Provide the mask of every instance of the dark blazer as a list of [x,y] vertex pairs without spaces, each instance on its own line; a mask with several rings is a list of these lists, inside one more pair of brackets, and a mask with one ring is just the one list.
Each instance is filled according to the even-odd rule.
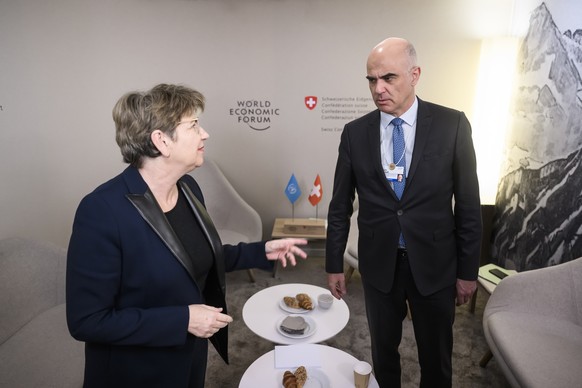
[[[184,387],[188,385],[193,359],[195,337],[187,332],[189,317],[188,305],[202,303],[226,309],[225,296],[225,271],[255,267],[268,269],[273,266],[265,257],[264,243],[223,245],[204,207],[203,197],[199,186],[191,176],[186,175],[178,182],[210,244],[214,255],[214,264],[203,291],[198,288],[188,255],[171,228],[164,215],[137,169],[129,166],[124,172],[96,189],[82,200],[76,213],[68,252],[67,275],[67,321],[72,337],[86,342],[86,359],[85,380],[86,386],[129,386],[126,381],[143,382],[143,386]],[[228,362],[227,350],[228,332],[226,328],[221,330],[210,339],[221,356]]]
[[347,124],[342,133],[334,181],[333,196],[329,206],[326,251],[326,272],[331,273],[343,273],[343,255],[349,230],[349,219],[353,209],[354,191],[358,193],[359,209],[358,223],[359,231],[358,253],[359,257],[359,270],[363,279],[379,290],[389,291],[393,283],[399,234],[402,230],[406,243],[411,270],[417,286],[422,295],[428,295],[456,283],[456,279],[475,280],[478,274],[482,228],[475,154],[472,141],[470,124],[462,112],[419,100],[416,136],[410,168],[400,202],[385,176],[381,162],[380,141],[380,112],[376,110]]

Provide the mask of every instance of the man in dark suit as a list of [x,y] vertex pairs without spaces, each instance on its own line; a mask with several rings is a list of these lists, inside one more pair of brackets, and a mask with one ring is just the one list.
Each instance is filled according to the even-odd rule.
[[367,60],[367,77],[372,97],[378,109],[347,124],[342,133],[334,181],[333,196],[329,207],[326,255],[329,288],[337,299],[347,293],[343,269],[343,258],[356,192],[359,200],[358,237],[359,266],[364,290],[367,315],[371,338],[374,373],[381,387],[399,387],[401,376],[399,346],[402,334],[402,322],[407,313],[407,302],[411,312],[421,370],[421,387],[450,387],[452,383],[452,354],[455,307],[469,301],[476,288],[482,230],[476,162],[469,123],[464,113],[418,99],[414,91],[422,71],[416,61],[416,50],[407,40],[390,37],[374,47]]

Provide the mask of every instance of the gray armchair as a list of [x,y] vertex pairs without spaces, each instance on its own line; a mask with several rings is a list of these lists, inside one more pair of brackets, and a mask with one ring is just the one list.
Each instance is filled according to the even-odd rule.
[[493,355],[512,387],[543,387],[562,388],[579,387],[582,381],[582,257],[573,261],[547,268],[522,272],[503,279],[495,289],[488,301],[483,315],[483,325],[485,337]]
[[[204,164],[191,173],[201,187],[204,197],[207,210],[213,221],[223,243],[235,245],[241,242],[252,242],[262,240],[262,221],[259,215],[237,192],[224,175],[218,166],[213,160],[206,158]],[[248,270],[249,277],[251,281],[255,281],[253,270]]]
[[350,229],[346,246],[344,253],[345,273],[345,279],[346,283],[349,281],[354,272],[354,271],[358,269],[358,245],[359,231],[357,221],[358,214],[358,210],[356,210],[352,213],[351,220]]
[[83,382],[84,360],[84,343],[74,340],[68,332],[65,314],[65,280],[66,254],[64,249],[43,242],[17,238],[0,240],[0,387],[18,388],[23,387],[81,387]]

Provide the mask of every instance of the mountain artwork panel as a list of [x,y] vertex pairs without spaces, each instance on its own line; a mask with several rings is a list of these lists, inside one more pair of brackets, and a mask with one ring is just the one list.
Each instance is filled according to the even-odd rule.
[[[505,162],[498,188],[495,207],[496,213],[493,224],[492,253],[500,265],[520,271],[545,267],[565,262],[582,256],[582,29],[560,31],[544,2],[532,12],[528,31],[520,46],[516,89],[513,103],[511,132],[508,136]],[[582,12],[581,7],[570,12]]]

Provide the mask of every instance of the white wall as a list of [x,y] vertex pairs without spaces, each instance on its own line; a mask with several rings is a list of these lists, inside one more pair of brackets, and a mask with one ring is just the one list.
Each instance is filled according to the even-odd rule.
[[[67,245],[73,214],[81,197],[124,168],[114,137],[111,109],[119,97],[127,91],[148,89],[160,82],[188,84],[206,94],[208,107],[200,122],[211,135],[206,145],[206,155],[216,160],[238,191],[260,212],[267,236],[276,216],[291,216],[291,206],[283,192],[291,173],[296,175],[304,193],[295,206],[295,217],[315,217],[315,210],[306,199],[316,174],[320,173],[325,194],[318,210],[320,217],[326,217],[340,133],[321,129],[342,127],[346,120],[322,119],[321,97],[369,97],[365,75],[365,60],[372,46],[387,36],[401,36],[410,39],[416,46],[423,71],[418,93],[421,98],[464,110],[471,120],[480,47],[482,38],[507,34],[513,18],[511,1],[443,0],[363,0],[189,0],[52,0],[0,0],[0,237],[27,236]],[[244,100],[266,101],[279,111],[265,131],[255,131],[229,114],[232,107]],[[321,104],[311,112],[304,106],[304,96],[317,95]]]

